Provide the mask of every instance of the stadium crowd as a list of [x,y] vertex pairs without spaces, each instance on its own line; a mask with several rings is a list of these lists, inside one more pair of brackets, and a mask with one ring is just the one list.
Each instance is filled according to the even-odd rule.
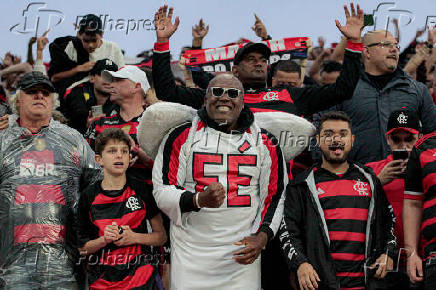
[[[192,29],[192,45],[184,47],[176,61],[177,52],[170,52],[171,37],[177,32],[180,21],[172,7],[161,6],[155,15],[156,41],[153,48],[138,55],[141,61],[127,64],[119,45],[105,38],[101,18],[89,13],[77,25],[77,35],[48,39],[48,33],[29,39],[27,61],[9,52],[3,57],[0,69],[0,288],[5,289],[391,289],[436,289],[436,48],[436,27],[419,30],[406,48],[400,48],[398,20],[393,20],[395,31],[375,30],[362,33],[365,23],[364,11],[353,4],[343,6],[346,22],[336,21],[339,41],[328,47],[321,35],[316,46],[307,38],[279,38],[255,15],[252,29],[258,40],[253,42],[243,38],[211,50],[202,47],[203,39],[209,35],[209,26],[201,19]],[[304,143],[285,141],[282,133],[303,137],[311,140]],[[50,62],[43,63],[43,51],[49,49]],[[36,42],[36,60],[32,55]]]

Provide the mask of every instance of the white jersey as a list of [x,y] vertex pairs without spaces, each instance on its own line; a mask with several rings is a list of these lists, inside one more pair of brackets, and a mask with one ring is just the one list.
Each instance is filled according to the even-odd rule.
[[[174,129],[164,138],[155,161],[153,172],[154,196],[158,205],[171,219],[170,237],[171,241],[171,289],[260,289],[260,258],[250,265],[240,265],[232,259],[232,254],[241,248],[234,243],[263,229],[271,239],[279,226],[283,210],[283,192],[287,184],[286,167],[280,148],[274,145],[272,140],[273,136],[253,123],[243,132],[228,134],[215,130],[197,117],[192,122],[182,125]],[[187,209],[182,205],[191,202],[193,193],[204,191],[205,187],[212,182],[219,182],[224,186],[227,196],[221,208]]]

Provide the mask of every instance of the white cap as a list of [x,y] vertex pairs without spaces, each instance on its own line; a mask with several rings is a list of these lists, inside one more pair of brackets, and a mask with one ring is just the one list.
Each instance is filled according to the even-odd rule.
[[136,66],[132,65],[125,65],[117,71],[116,72],[112,71],[104,70],[101,75],[104,81],[108,82],[112,82],[112,80],[115,76],[115,78],[128,79],[135,83],[140,83],[144,93],[148,93],[147,92],[150,87],[147,77],[145,72],[140,69]]

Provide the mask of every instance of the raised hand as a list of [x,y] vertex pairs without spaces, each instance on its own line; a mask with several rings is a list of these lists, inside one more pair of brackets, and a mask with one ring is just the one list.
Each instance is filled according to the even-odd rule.
[[[173,7],[168,8],[168,4],[160,7],[158,11],[155,14],[155,25],[157,40],[158,43],[168,42],[170,37],[172,36],[177,29],[179,24],[179,17],[176,17],[174,23],[172,23]],[[167,13],[168,10],[168,15]]]
[[255,14],[254,13],[255,19],[254,27],[253,25],[251,28],[254,31],[258,37],[262,38],[262,40],[266,40],[268,38],[268,34],[265,26],[259,17]]
[[436,25],[435,25],[432,30],[429,26],[428,29],[428,41],[430,44],[434,44],[436,41]]
[[203,19],[200,19],[199,24],[193,26],[192,30],[192,34],[193,38],[199,38],[203,39],[207,34],[209,30],[209,25],[205,26],[205,24],[203,21]]
[[42,51],[43,51],[49,41],[47,37],[47,35],[50,30],[49,28],[47,31],[45,31],[41,37],[37,38],[37,50]]
[[364,25],[364,16],[363,11],[358,4],[357,7],[357,12],[354,7],[354,3],[350,4],[351,15],[346,5],[344,5],[344,10],[346,18],[346,25],[342,26],[339,21],[340,20],[335,20],[336,25],[343,35],[348,39],[354,42],[361,42],[361,33],[363,29]]

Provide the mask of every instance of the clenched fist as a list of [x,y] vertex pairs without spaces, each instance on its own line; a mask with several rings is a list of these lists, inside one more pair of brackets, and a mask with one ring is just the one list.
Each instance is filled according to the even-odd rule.
[[221,206],[224,201],[226,194],[225,190],[222,184],[218,183],[211,183],[207,188],[205,191],[197,193],[198,195],[198,202],[197,206],[200,208],[206,207],[209,208],[217,208]]

